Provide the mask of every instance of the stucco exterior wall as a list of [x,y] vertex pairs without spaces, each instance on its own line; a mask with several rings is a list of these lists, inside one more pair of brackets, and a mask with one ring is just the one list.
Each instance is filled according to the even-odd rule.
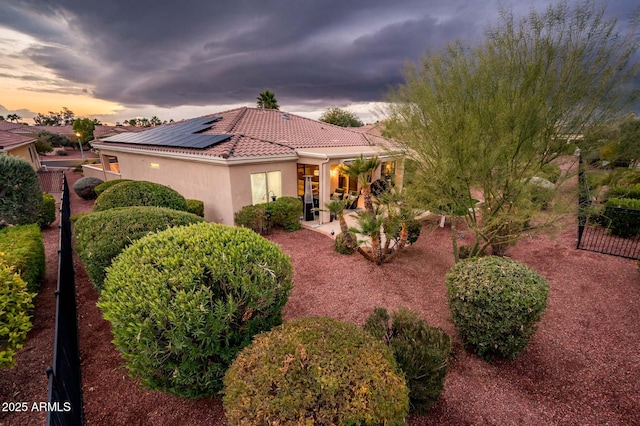
[[276,171],[280,171],[282,180],[282,196],[297,197],[297,176],[296,161],[289,161],[287,162],[246,164],[229,167],[231,187],[232,201],[234,212],[239,210],[243,207],[252,204],[251,183],[251,174],[256,173]]
[[30,144],[7,149],[7,154],[11,156],[19,157],[27,161],[36,170],[40,170],[41,166],[34,143],[30,143]]

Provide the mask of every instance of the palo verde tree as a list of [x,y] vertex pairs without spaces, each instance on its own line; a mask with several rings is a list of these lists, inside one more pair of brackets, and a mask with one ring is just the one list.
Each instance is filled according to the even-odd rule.
[[[570,5],[565,1],[548,7],[545,12],[532,11],[524,18],[516,19],[510,11],[501,9],[499,24],[488,28],[484,42],[471,48],[458,41],[440,51],[425,54],[420,65],[407,66],[404,83],[389,93],[387,135],[395,137],[417,163],[418,184],[427,196],[423,201],[429,207],[437,206],[448,215],[460,214],[476,238],[475,245],[469,249],[472,257],[491,246],[496,254],[520,238],[527,229],[530,220],[539,207],[531,201],[531,179],[546,165],[564,153],[569,135],[583,134],[588,126],[601,122],[622,111],[634,95],[628,84],[637,73],[638,65],[632,60],[639,47],[638,19],[632,19],[624,34],[619,34],[616,20],[605,19],[603,10],[590,1]],[[472,189],[482,190],[485,200],[480,209],[470,209]],[[458,260],[455,220],[452,229],[454,256]]]
[[363,123],[354,112],[336,107],[331,107],[324,112],[318,120],[324,122],[332,124],[343,127],[360,127],[364,125]]
[[279,106],[275,97],[274,93],[268,90],[264,90],[266,91],[261,92],[257,98],[257,108],[270,109],[279,110]]

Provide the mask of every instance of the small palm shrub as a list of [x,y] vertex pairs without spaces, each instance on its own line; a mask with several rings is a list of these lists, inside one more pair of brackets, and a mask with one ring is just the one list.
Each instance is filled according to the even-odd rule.
[[273,202],[269,203],[267,209],[271,210],[273,224],[281,226],[287,231],[294,231],[302,228],[299,218],[302,216],[303,210],[303,205],[301,199],[294,197],[280,197]]
[[30,316],[30,312],[33,308],[32,299],[33,295],[27,290],[27,285],[13,269],[5,264],[2,256],[0,252],[0,368],[11,367],[15,366],[15,352],[22,347],[32,326]]
[[253,336],[281,323],[281,311],[288,298],[292,285],[292,266],[289,258],[274,244],[247,229],[204,222],[184,227],[172,228],[136,241],[119,255],[108,269],[98,305],[111,325],[115,344],[121,353],[131,374],[148,387],[188,397],[212,396],[222,388],[222,378],[240,350],[249,344]]
[[40,229],[37,224],[17,226],[6,228],[0,230],[0,253],[3,253],[3,261],[6,265],[14,267],[14,271],[19,274],[26,283],[30,292],[36,292],[43,277],[45,272],[45,256],[44,245]]
[[43,198],[36,173],[28,162],[20,158],[6,155],[0,155],[0,228],[9,225],[19,225],[32,223],[36,223],[42,207]]
[[118,207],[141,206],[147,206],[164,207],[182,211],[186,211],[187,207],[185,198],[174,190],[163,185],[145,181],[128,181],[113,186],[102,192],[95,202],[94,207],[94,211],[102,211]]
[[38,216],[38,223],[41,229],[47,228],[50,224],[54,222],[56,218],[56,209],[55,200],[52,195],[47,193],[43,193],[43,201],[42,208]]
[[229,424],[330,425],[402,425],[408,410],[408,389],[389,348],[373,338],[354,325],[327,318],[303,318],[290,321],[271,331],[257,336],[252,343],[239,354],[225,376],[223,403]]
[[186,199],[187,210],[188,212],[204,218],[204,205],[203,201],[192,199]]
[[436,402],[444,387],[444,382],[448,367],[448,360],[451,350],[451,339],[442,329],[428,326],[425,321],[421,320],[415,312],[403,308],[392,314],[391,319],[385,308],[376,308],[372,314],[367,318],[364,328],[371,335],[389,345],[400,368],[403,372],[407,383],[412,411],[419,413],[425,413]]
[[74,192],[83,199],[88,200],[97,199],[97,194],[95,189],[98,185],[103,184],[103,180],[93,177],[83,177],[76,181],[73,185]]
[[[350,245],[345,238],[345,234],[341,233],[336,236],[334,242],[334,251],[341,254],[347,255],[351,255],[356,249]],[[353,239],[355,240],[355,235]]]
[[537,323],[546,308],[549,291],[549,285],[543,277],[525,265],[507,258],[488,256],[464,260],[458,263],[447,273],[446,278],[449,305],[455,326],[466,346],[483,358],[489,360],[494,357],[510,359],[518,355],[525,347],[535,332]]
[[94,188],[94,190],[97,196],[98,196],[107,189],[111,188],[111,187],[120,183],[132,181],[129,179],[115,179],[117,180],[112,180],[104,182],[98,185]]
[[159,207],[135,206],[96,212],[79,216],[74,225],[74,233],[77,243],[77,251],[94,286],[101,292],[106,273],[106,269],[117,255],[125,248],[144,236],[160,232],[168,228],[202,222],[203,219],[190,213]]

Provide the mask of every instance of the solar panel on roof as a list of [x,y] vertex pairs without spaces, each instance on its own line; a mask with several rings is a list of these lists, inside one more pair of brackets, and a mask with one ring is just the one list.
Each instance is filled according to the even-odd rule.
[[204,149],[221,142],[230,139],[233,135],[223,134],[204,134],[203,132],[210,129],[215,122],[219,121],[223,117],[217,116],[211,117],[202,117],[183,121],[178,123],[160,126],[141,132],[136,133],[128,132],[102,139],[106,142],[123,143],[128,144],[150,146],[177,147],[182,148]]

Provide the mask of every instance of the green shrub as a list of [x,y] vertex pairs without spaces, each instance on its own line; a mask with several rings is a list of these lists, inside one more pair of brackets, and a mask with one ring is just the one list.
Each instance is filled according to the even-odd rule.
[[9,225],[19,225],[32,223],[36,223],[41,210],[43,201],[42,194],[39,184],[37,174],[28,162],[20,158],[0,154],[0,228]]
[[186,201],[187,211],[191,213],[204,218],[204,205],[203,201],[191,199],[186,199]]
[[412,219],[408,221],[407,220],[408,238],[407,242],[411,245],[416,242],[421,234],[422,226],[422,222]]
[[9,267],[4,264],[0,253],[0,368],[11,367],[15,366],[15,352],[22,348],[27,335],[32,326],[30,316],[30,312],[33,308],[32,299],[32,294],[28,292],[26,283]]
[[551,163],[546,163],[548,164],[543,165],[539,171],[538,170],[537,176],[545,179],[555,184],[561,176],[561,170],[559,166]]
[[4,254],[4,261],[6,265],[13,266],[15,270],[27,284],[29,292],[34,292],[38,289],[40,282],[44,276],[45,270],[45,256],[43,240],[39,226],[35,224],[10,227],[0,230],[0,252]]
[[84,177],[77,180],[73,185],[74,192],[83,199],[88,200],[96,199],[97,195],[94,188],[103,183],[103,180],[93,177]]
[[248,228],[258,233],[261,233],[266,220],[266,204],[259,204],[257,205],[251,205],[245,206],[234,214],[234,221],[237,226]]
[[412,411],[424,413],[436,402],[444,387],[444,382],[448,366],[448,358],[451,352],[451,339],[442,329],[428,326],[425,321],[421,320],[415,312],[402,308],[390,317],[385,308],[376,308],[372,314],[367,318],[364,329],[376,338],[389,345],[400,368],[404,373],[408,388]]
[[249,344],[253,336],[281,323],[281,311],[288,298],[292,285],[292,266],[290,260],[276,245],[247,229],[204,222],[184,227],[172,228],[136,241],[119,255],[108,269],[98,306],[103,310],[104,317],[111,322],[115,345],[120,351],[132,375],[140,379],[145,386],[189,397],[212,395],[222,388],[222,378],[240,350]]
[[74,232],[77,243],[77,251],[94,286],[101,292],[106,272],[105,270],[120,252],[135,241],[147,235],[157,233],[171,227],[187,225],[203,221],[203,219],[190,213],[165,208],[155,207],[137,206],[106,210],[101,212],[95,212],[79,217],[74,226]]
[[620,198],[609,198],[605,205],[604,215],[610,222],[609,229],[613,235],[624,237],[628,237],[640,234],[640,212],[631,212],[627,210],[640,210],[640,199]]
[[94,207],[94,211],[102,211],[118,207],[141,206],[147,206],[164,207],[182,211],[186,211],[187,207],[185,198],[171,188],[155,183],[144,181],[128,181],[113,186],[102,192],[95,202]]
[[272,224],[282,226],[287,231],[294,231],[302,228],[300,221],[303,211],[303,205],[301,199],[294,197],[280,197],[273,202],[269,203],[267,208],[272,212]]
[[390,350],[354,325],[327,318],[303,318],[290,321],[270,332],[257,336],[252,343],[240,353],[228,371],[224,379],[225,386],[223,402],[229,425],[250,424],[309,425],[313,424],[336,425],[402,425],[408,410],[408,389]]
[[107,189],[111,188],[111,187],[120,183],[132,181],[129,179],[115,179],[117,180],[112,180],[104,182],[98,185],[94,188],[94,190],[97,196],[98,196]]
[[449,305],[452,313],[453,321],[466,346],[485,359],[497,357],[510,359],[519,354],[525,347],[536,329],[536,324],[546,308],[549,289],[549,285],[545,279],[527,266],[509,259],[492,256],[463,260],[455,265],[446,275]]
[[640,199],[640,184],[625,187],[621,186],[615,186],[610,189],[608,196],[612,198]]
[[538,177],[533,177],[528,181],[527,189],[529,192],[529,196],[533,204],[542,210],[546,210],[548,206],[555,194],[555,185],[549,179]]
[[52,195],[47,193],[43,193],[43,202],[41,211],[38,217],[38,223],[41,229],[47,228],[50,224],[54,222],[56,218],[56,209],[55,200]]
[[355,250],[355,248],[350,246],[345,239],[343,233],[339,233],[341,234],[336,235],[334,242],[334,251],[341,254],[347,255],[351,255]]

